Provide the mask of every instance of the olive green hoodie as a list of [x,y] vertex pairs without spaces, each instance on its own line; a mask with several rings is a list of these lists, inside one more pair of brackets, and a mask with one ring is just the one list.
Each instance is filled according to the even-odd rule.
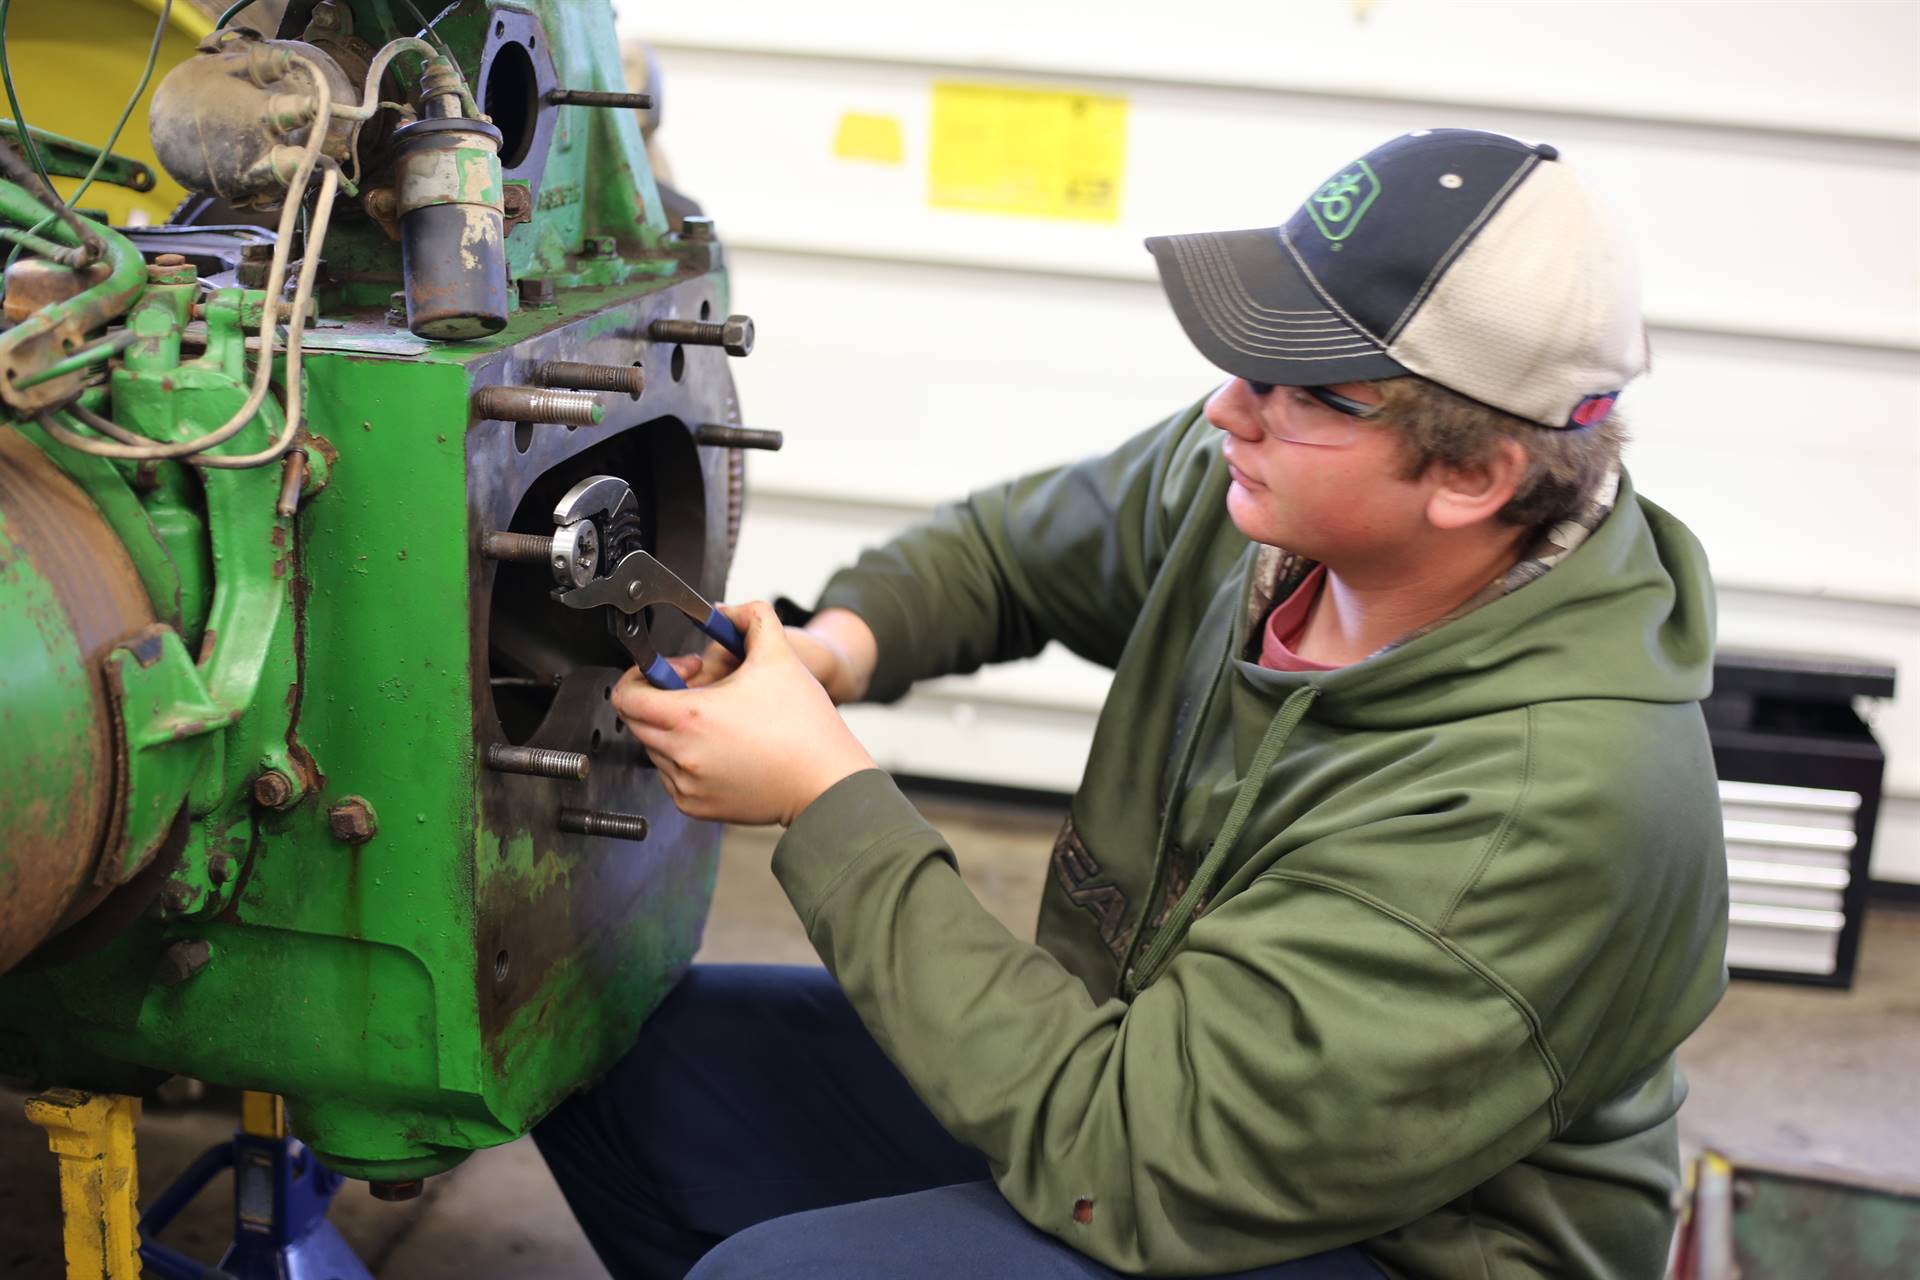
[[879,640],[873,698],[895,699],[915,680],[1027,656],[1055,641],[1116,671],[1041,908],[1037,947],[1013,938],[958,879],[946,844],[879,771],[849,777],[806,809],[779,844],[773,866],[823,959],[886,1052],[950,1132],[986,1153],[1007,1200],[1037,1227],[1120,1271],[1173,1275],[1229,1272],[1358,1242],[1394,1276],[1659,1276],[1678,1182],[1675,1116],[1685,1091],[1672,1054],[1724,989],[1725,859],[1711,756],[1700,710],[1712,659],[1711,593],[1702,549],[1682,525],[1623,485],[1613,511],[1576,550],[1542,578],[1368,660],[1327,673],[1280,673],[1257,666],[1257,551],[1227,519],[1218,436],[1193,407],[1107,456],[977,493],[833,578],[820,604],[854,609]]

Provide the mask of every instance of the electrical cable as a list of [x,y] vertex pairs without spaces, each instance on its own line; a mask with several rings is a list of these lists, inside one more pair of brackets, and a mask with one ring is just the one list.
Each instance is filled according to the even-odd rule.
[[224,10],[214,24],[214,30],[223,29],[232,18],[255,2],[255,0],[237,0]]
[[[71,267],[88,266],[93,257],[85,245],[67,246],[46,239],[32,232],[12,227],[0,227],[0,238],[14,243],[40,257]],[[46,224],[44,220],[34,225],[41,228]],[[49,219],[57,216],[49,213]]]
[[150,84],[164,37],[168,28],[173,0],[161,0],[160,12],[143,70],[137,85],[122,110],[116,123],[89,170],[71,196],[64,203],[74,207],[93,183],[99,171],[109,157],[134,109]]
[[14,385],[23,390],[87,368],[107,360],[130,345],[136,336],[130,329],[121,332],[72,354],[60,361],[34,374],[17,379]]
[[[289,450],[302,424],[302,404],[301,337],[320,262],[319,251],[325,237],[340,177],[337,167],[331,164],[322,173],[320,194],[312,217],[311,241],[305,251],[293,301],[294,315],[288,327],[286,366],[286,403],[284,424],[278,437],[265,449],[252,454],[236,456],[196,456],[188,459],[193,465],[221,469],[243,469],[265,465],[277,460]],[[263,351],[263,364],[271,364],[271,354]]]
[[317,105],[308,140],[288,187],[266,284],[259,339],[260,352],[248,398],[226,423],[192,440],[166,443],[151,441],[138,445],[97,440],[69,431],[49,413],[38,417],[43,427],[63,444],[94,456],[139,460],[187,458],[191,464],[227,467],[262,465],[285,451],[299,425],[301,393],[301,339],[320,260],[319,249],[340,179],[337,163],[325,158],[319,208],[314,215],[314,243],[306,249],[298,276],[286,344],[287,424],[276,444],[264,453],[216,460],[192,456],[224,443],[254,419],[270,388],[278,302],[284,284],[295,219],[304,202],[307,185],[323,158],[320,153],[332,113],[331,87],[320,67],[302,55],[292,54],[289,61],[308,75],[315,87]]
[[38,176],[11,147],[0,142],[0,175],[12,181],[41,204],[48,211],[48,218],[34,225],[41,230],[55,217],[67,224],[89,256],[76,265],[85,265],[107,254],[106,242],[88,221],[69,209],[53,189],[39,180]]
[[22,151],[45,186],[50,190],[51,182],[37,147],[28,130],[12,79],[7,41],[7,27],[11,0],[0,0],[0,81],[4,82],[5,94],[18,130]]
[[[91,252],[88,262],[104,253],[104,244],[88,230],[81,230],[83,221],[70,211],[88,191],[112,153],[136,105],[149,87],[170,18],[173,0],[162,0],[144,68],[134,91],[126,101],[106,142],[100,147],[91,166],[70,197],[63,199],[53,189],[48,173],[21,112],[12,78],[5,38],[6,20],[11,0],[0,0],[0,76],[4,76],[6,93],[24,151],[59,211],[26,231],[28,235],[38,236],[56,215],[81,232],[83,243]],[[59,254],[49,254],[16,236],[6,236],[20,246],[71,265],[86,265]],[[20,253],[18,247],[9,256],[9,263]]]

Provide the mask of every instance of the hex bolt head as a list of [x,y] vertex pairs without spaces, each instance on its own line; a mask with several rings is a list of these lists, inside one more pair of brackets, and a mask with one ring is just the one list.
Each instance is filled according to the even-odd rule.
[[650,341],[680,343],[688,345],[722,346],[730,356],[741,357],[750,354],[754,344],[754,325],[750,317],[734,315],[719,323],[667,318],[655,319],[647,328]]
[[751,353],[754,343],[754,324],[748,316],[730,316],[723,322],[721,345],[729,356],[744,357]]
[[681,234],[684,240],[702,242],[713,241],[716,237],[714,220],[710,217],[702,215],[688,215],[682,221]]
[[610,236],[588,236],[583,239],[582,252],[583,256],[602,257],[614,256],[618,250],[615,238]]
[[551,280],[537,277],[521,277],[517,283],[520,299],[523,305],[533,306],[553,304],[555,298],[555,286]]
[[155,965],[154,980],[166,986],[180,986],[196,976],[211,960],[211,948],[207,941],[199,939],[173,941],[163,952]]
[[178,915],[187,913],[195,905],[198,895],[193,886],[181,881],[175,880],[168,882],[161,891],[158,904],[163,915]]
[[232,854],[218,853],[209,857],[207,864],[207,875],[211,883],[217,887],[225,885],[232,877],[237,860]]
[[296,789],[292,779],[279,769],[268,769],[257,777],[253,785],[253,795],[256,802],[264,808],[278,810],[288,807],[295,799]]
[[359,796],[350,796],[329,810],[328,817],[330,831],[336,839],[350,845],[364,845],[377,834],[378,821],[370,802]]

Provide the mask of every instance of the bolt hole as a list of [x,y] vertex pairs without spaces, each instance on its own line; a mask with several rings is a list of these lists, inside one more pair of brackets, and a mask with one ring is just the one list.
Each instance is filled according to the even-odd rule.
[[508,975],[510,967],[510,955],[508,950],[502,948],[496,955],[494,967],[495,982],[504,982]]
[[607,686],[603,688],[603,700],[610,701],[611,690],[611,686]]
[[670,361],[670,374],[672,381],[677,383],[683,380],[685,369],[684,347],[676,346],[672,353]]
[[711,302],[703,300],[700,305],[700,317],[701,321],[705,322],[709,320],[711,315]]
[[495,36],[498,37],[504,34],[504,21],[496,21],[494,32]]
[[624,734],[626,731],[626,725],[624,721],[617,718],[615,724],[615,732],[618,734]]
[[513,432],[514,444],[517,452],[524,454],[529,451],[533,440],[533,423],[516,423]]
[[602,732],[597,728],[592,731],[590,743],[590,750],[589,754],[597,753],[602,744],[603,738]]

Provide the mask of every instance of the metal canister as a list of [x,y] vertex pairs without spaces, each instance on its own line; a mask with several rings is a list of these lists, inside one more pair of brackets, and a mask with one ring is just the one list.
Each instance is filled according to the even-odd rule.
[[502,135],[494,126],[469,118],[427,118],[396,130],[395,194],[400,226],[408,329],[422,337],[439,340],[471,339],[495,333],[505,326],[509,311],[504,242],[503,189],[498,153]]

